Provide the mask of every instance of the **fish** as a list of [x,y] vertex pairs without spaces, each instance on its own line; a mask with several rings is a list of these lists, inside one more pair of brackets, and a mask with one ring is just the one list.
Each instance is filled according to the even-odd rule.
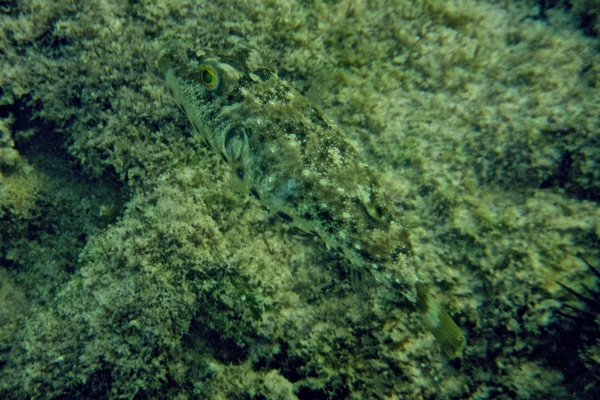
[[420,313],[425,326],[430,330],[448,358],[457,357],[466,344],[465,336],[452,318],[431,294],[426,284],[417,279],[416,269],[419,259],[415,255],[409,239],[409,231],[400,223],[401,211],[396,209],[371,170],[357,151],[345,138],[340,129],[325,116],[317,107],[269,68],[258,50],[242,43],[225,49],[192,46],[176,41],[165,43],[155,64],[175,102],[204,142],[230,165],[233,173],[248,191],[271,211],[290,224],[319,237],[327,247],[342,254],[354,268],[369,272],[375,280],[408,299]]

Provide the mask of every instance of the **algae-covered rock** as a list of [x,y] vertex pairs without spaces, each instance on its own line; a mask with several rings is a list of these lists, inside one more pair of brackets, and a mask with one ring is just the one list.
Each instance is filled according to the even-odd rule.
[[[596,2],[365,1],[196,2],[183,0],[120,2],[105,0],[94,2],[22,0],[0,4],[0,397],[8,399],[47,398],[255,398],[593,398],[598,396],[598,364],[597,315],[586,322],[591,332],[558,312],[577,301],[556,282],[578,289],[596,284],[586,262],[600,266],[600,143],[600,77]],[[220,157],[205,147],[174,103],[154,65],[164,43],[173,38],[198,46],[225,47],[242,42],[256,49],[279,76],[316,104],[346,135],[378,177],[401,214],[420,262],[419,277],[436,288],[434,295],[449,309],[468,339],[461,358],[446,361],[408,302],[398,299],[319,240],[287,225],[232,183],[232,173]]]

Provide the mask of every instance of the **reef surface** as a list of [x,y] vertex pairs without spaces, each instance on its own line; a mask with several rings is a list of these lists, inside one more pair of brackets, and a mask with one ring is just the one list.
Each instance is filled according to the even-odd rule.
[[[600,317],[594,312],[563,316],[569,305],[585,309],[558,281],[580,292],[599,284],[585,263],[600,267],[600,3],[596,1],[283,1],[98,1],[92,2],[16,0],[0,4],[0,398],[10,399],[47,398],[296,399],[598,398],[600,390]],[[171,38],[218,49],[242,42],[258,49],[279,76],[314,102],[344,133],[374,171],[400,211],[421,264],[418,271],[465,332],[468,344],[460,357],[448,362],[408,302],[386,303],[379,287],[315,238],[287,225],[234,185],[228,165],[204,146],[173,102],[154,64],[161,47]]]

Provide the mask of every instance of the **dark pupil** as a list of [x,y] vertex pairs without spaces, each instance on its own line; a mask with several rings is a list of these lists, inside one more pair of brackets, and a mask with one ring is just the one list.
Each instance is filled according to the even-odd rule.
[[210,71],[206,70],[205,70],[203,71],[202,72],[202,79],[204,83],[209,84],[213,82],[213,76]]

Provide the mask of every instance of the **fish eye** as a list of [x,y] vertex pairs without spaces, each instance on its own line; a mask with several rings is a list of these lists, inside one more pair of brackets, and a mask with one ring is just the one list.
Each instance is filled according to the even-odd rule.
[[209,66],[204,65],[200,68],[199,75],[201,83],[206,87],[210,88],[215,87],[218,82],[218,79],[217,74],[215,70]]

